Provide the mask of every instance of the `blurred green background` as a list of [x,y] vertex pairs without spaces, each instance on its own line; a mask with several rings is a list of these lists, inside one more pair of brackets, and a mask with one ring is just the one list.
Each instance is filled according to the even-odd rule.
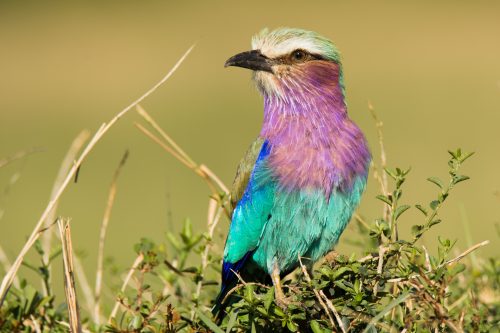
[[[83,129],[95,130],[160,79],[191,44],[196,43],[196,48],[172,78],[142,105],[196,161],[205,163],[230,185],[239,159],[258,132],[262,118],[262,102],[250,79],[250,72],[238,69],[223,69],[224,61],[235,53],[249,49],[251,36],[264,27],[291,26],[314,30],[332,39],[342,51],[350,115],[365,132],[377,161],[379,152],[375,127],[366,105],[372,101],[383,123],[389,166],[412,167],[403,203],[428,203],[436,193],[436,187],[424,180],[429,176],[447,177],[447,149],[461,148],[477,153],[465,166],[463,172],[471,177],[471,181],[458,187],[441,213],[445,221],[432,234],[458,239],[457,246],[463,250],[471,243],[489,239],[493,242],[479,252],[483,255],[496,255],[500,246],[497,226],[500,220],[499,132],[500,114],[500,3],[491,1],[348,2],[344,1],[237,2],[233,1],[151,1],[23,2],[1,0],[0,5],[0,158],[31,147],[42,147],[46,150],[0,169],[0,243],[10,259],[14,259],[48,202],[51,188],[61,161],[73,138]],[[78,183],[70,185],[61,202],[59,214],[72,218],[74,247],[87,253],[84,263],[91,273],[95,264],[99,230],[113,173],[124,151],[130,149],[130,158],[119,179],[117,196],[109,228],[105,255],[115,257],[120,267],[127,267],[134,257],[132,246],[141,236],[161,240],[167,230],[179,230],[184,218],[189,217],[201,231],[206,221],[208,190],[200,179],[150,141],[134,127],[134,121],[141,121],[135,113],[130,113],[113,128],[97,146],[81,168]],[[359,212],[369,220],[381,215],[381,204],[374,198],[378,190],[378,184],[371,178]],[[356,240],[356,229],[351,227],[341,240],[338,251],[350,254],[349,240]],[[413,208],[402,221],[403,234],[415,223],[421,223],[420,215]],[[220,226],[219,233],[224,234],[228,224],[225,220]],[[424,239],[433,250],[433,240]]]

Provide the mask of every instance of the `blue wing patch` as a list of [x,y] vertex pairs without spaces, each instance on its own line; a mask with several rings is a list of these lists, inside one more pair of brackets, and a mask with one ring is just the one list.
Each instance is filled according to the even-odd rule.
[[222,269],[222,284],[220,292],[215,303],[213,313],[217,313],[223,304],[221,303],[227,293],[237,282],[237,277],[235,273],[240,273],[249,259],[254,253],[262,235],[262,232],[269,217],[272,204],[274,192],[273,186],[263,185],[268,183],[262,179],[268,176],[266,159],[269,155],[271,151],[271,146],[267,140],[263,143],[248,183],[241,200],[237,204],[232,219],[224,253],[224,259]]

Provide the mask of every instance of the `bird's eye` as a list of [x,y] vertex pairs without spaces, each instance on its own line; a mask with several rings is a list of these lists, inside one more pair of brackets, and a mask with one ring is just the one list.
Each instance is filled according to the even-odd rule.
[[302,61],[306,58],[307,54],[302,50],[294,50],[291,55],[293,60],[296,61]]

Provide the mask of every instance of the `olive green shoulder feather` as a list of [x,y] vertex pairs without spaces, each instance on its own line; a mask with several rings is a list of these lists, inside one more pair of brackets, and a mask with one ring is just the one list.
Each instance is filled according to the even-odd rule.
[[255,164],[259,154],[264,141],[265,140],[261,138],[257,138],[250,146],[247,151],[245,155],[241,160],[238,167],[235,179],[234,179],[231,191],[231,205],[233,210],[242,197],[246,188]]

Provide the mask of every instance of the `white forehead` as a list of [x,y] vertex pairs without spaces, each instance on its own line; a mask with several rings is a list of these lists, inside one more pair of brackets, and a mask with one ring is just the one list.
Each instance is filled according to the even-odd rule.
[[310,34],[309,32],[303,33],[302,31],[283,29],[277,30],[270,33],[266,30],[264,30],[252,38],[252,49],[261,51],[261,53],[270,58],[274,58],[280,56],[288,54],[297,49],[301,49],[314,54],[320,54],[323,52],[323,48],[317,42]]

